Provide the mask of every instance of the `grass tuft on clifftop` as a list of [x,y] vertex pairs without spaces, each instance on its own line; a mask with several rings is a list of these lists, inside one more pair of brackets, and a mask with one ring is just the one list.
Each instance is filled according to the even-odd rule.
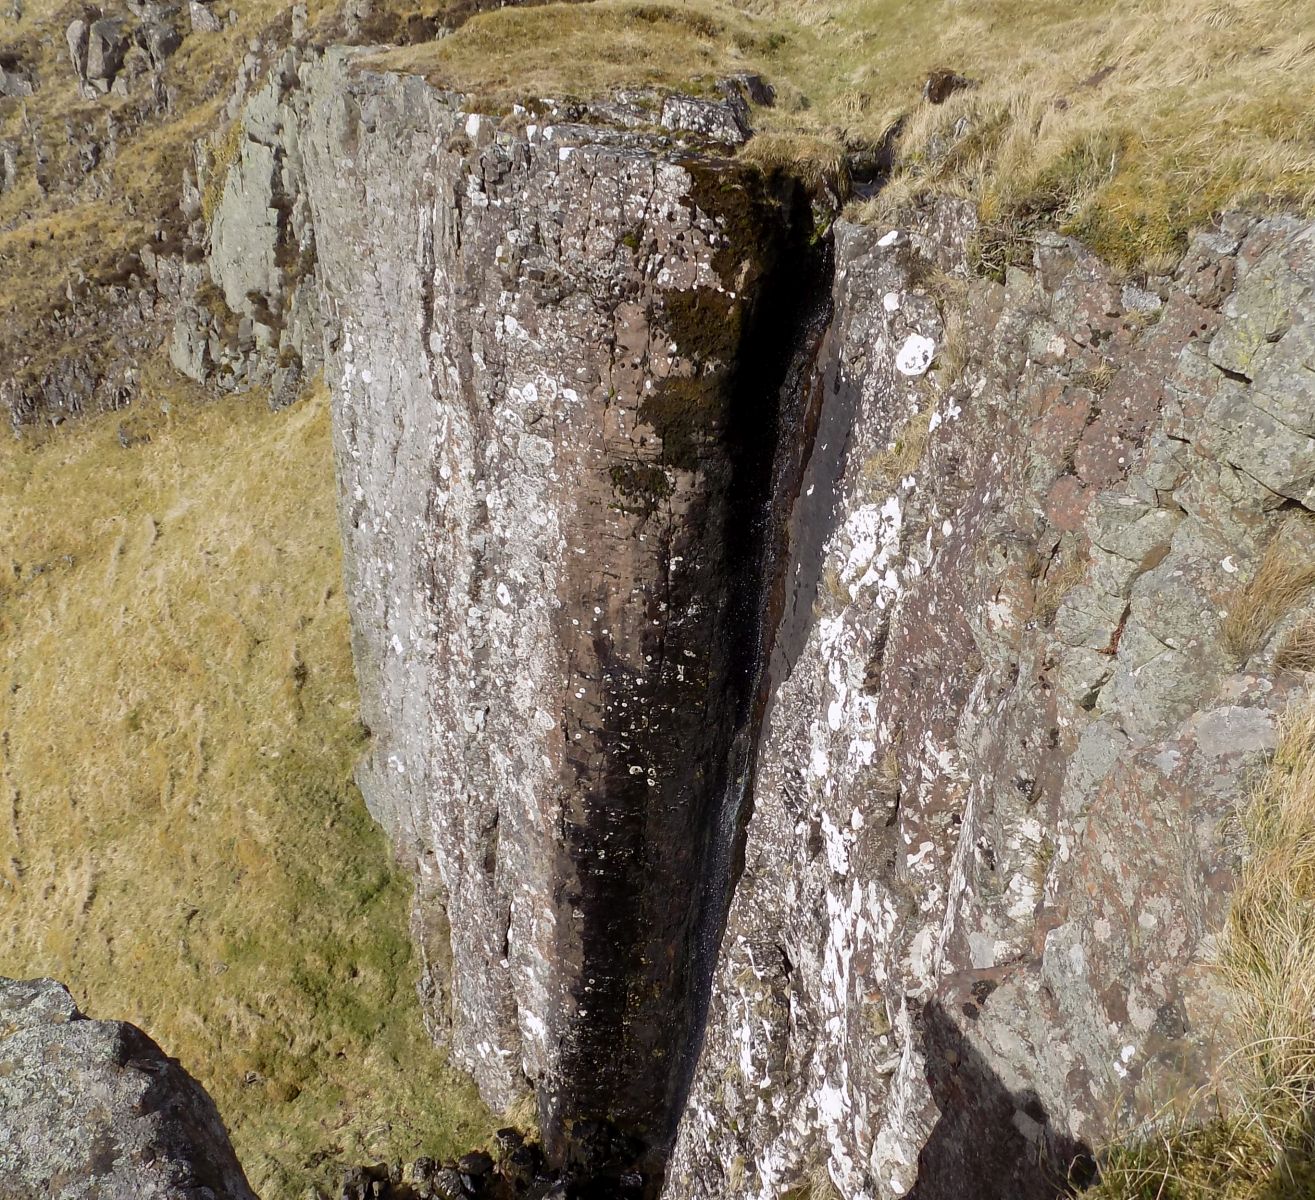
[[[976,199],[995,239],[1020,239],[1042,222],[1058,225],[1082,238],[1112,263],[1129,268],[1161,268],[1184,250],[1187,233],[1228,208],[1315,210],[1315,109],[1308,81],[1315,76],[1315,4],[1284,4],[1280,14],[1268,0],[1093,0],[1078,6],[1063,0],[715,0],[682,3],[603,0],[597,3],[502,9],[474,17],[450,39],[385,55],[378,64],[423,73],[433,81],[497,104],[543,96],[593,98],[620,84],[702,89],[728,71],[759,70],[778,87],[778,103],[755,118],[771,146],[755,151],[767,166],[799,161],[810,172],[845,148],[874,147],[896,128],[897,171],[886,194],[850,212],[861,220],[888,221],[906,204],[944,193]],[[930,73],[946,66],[976,83],[935,106],[921,99],[921,87]]]
[[1236,993],[1244,1040],[1227,1065],[1219,1093],[1198,1097],[1207,1119],[1191,1111],[1174,1112],[1140,1136],[1106,1150],[1102,1182],[1091,1194],[1094,1200],[1306,1200],[1315,1193],[1315,705],[1309,705],[1288,720],[1272,763],[1239,817],[1245,858],[1220,950],[1219,968]]
[[0,975],[58,977],[92,1015],[140,1024],[208,1088],[225,1119],[251,1183],[266,1200],[300,1197],[311,1182],[336,1192],[343,1163],[466,1152],[492,1127],[471,1084],[448,1067],[423,1030],[408,932],[409,887],[350,779],[362,746],[342,589],[325,394],[278,414],[254,396],[201,405],[162,383],[163,374],[145,387],[148,407],[0,445],[0,806]]
[[544,97],[594,100],[620,87],[652,87],[711,92],[719,75],[749,69],[775,46],[778,37],[769,22],[747,17],[728,6],[714,3],[668,3],[645,0],[599,0],[595,3],[503,8],[473,17],[452,35],[435,42],[398,49],[378,56],[371,66],[424,74],[433,85],[471,93],[481,105],[496,109]]

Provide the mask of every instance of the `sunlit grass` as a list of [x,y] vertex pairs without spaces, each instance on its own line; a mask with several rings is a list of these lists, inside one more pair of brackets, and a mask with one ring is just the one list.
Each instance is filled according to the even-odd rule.
[[[1056,0],[702,0],[684,3],[602,0],[596,4],[503,9],[475,17],[449,40],[400,52],[380,60],[501,104],[543,95],[588,98],[623,83],[702,88],[729,71],[760,70],[777,86],[778,102],[755,118],[771,145],[746,152],[767,166],[797,160],[813,175],[843,150],[875,146],[898,127],[896,174],[886,194],[851,211],[862,220],[890,220],[910,203],[948,193],[978,200],[991,237],[1021,240],[1039,223],[1060,224],[1121,267],[1162,267],[1184,248],[1187,233],[1227,208],[1312,210],[1315,200],[1315,113],[1308,82],[1315,67],[1315,5],[1286,5],[1280,22],[1267,0],[1094,0],[1081,6]],[[935,107],[921,100],[921,85],[931,71],[947,65],[980,84]]]
[[52,432],[42,443],[0,442],[0,928],[0,975],[59,977],[92,1015],[128,1019],[144,1027],[208,1087],[230,1127],[245,1169],[265,1199],[300,1196],[312,1180],[329,1186],[343,1162],[466,1151],[490,1128],[472,1086],[446,1067],[422,1027],[408,932],[409,888],[350,780],[362,746],[341,584],[325,395],[275,415],[256,397],[202,405],[175,395],[168,415],[154,410],[161,394],[147,386],[147,408],[128,418],[124,433],[152,440],[124,448],[115,417]]

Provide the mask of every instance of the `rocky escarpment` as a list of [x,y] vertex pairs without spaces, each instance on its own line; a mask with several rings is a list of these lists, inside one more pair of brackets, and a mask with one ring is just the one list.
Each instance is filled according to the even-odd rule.
[[1236,866],[1225,821],[1302,677],[1280,664],[1276,646],[1306,601],[1239,639],[1225,624],[1265,554],[1311,561],[1311,231],[1293,222],[1231,220],[1199,238],[1175,273],[1129,285],[1066,237],[1040,236],[1031,266],[989,278],[971,210],[948,205],[890,231],[838,224],[820,238],[797,186],[738,166],[714,139],[741,136],[737,107],[685,101],[490,113],[349,53],[288,53],[239,116],[227,175],[198,181],[215,200],[207,261],[178,268],[171,356],[180,370],[228,388],[268,383],[282,400],[323,363],[334,392],[336,448],[356,657],[372,750],[360,773],[367,802],[417,876],[414,928],[430,1025],[498,1106],[535,1091],[550,1159],[621,1193],[653,1189],[693,1080],[666,1183],[668,1197],[778,1196],[822,1170],[846,1197],[1007,1196],[1048,1196],[1116,1121],[1211,1072],[1229,1007],[1206,967]]
[[809,283],[808,210],[791,185],[773,186],[718,157],[660,136],[529,115],[501,125],[412,80],[361,73],[344,79],[335,104],[311,104],[303,138],[325,304],[331,325],[337,449],[357,661],[374,748],[360,778],[369,804],[419,870],[416,933],[426,961],[430,1012],[494,1103],[505,1104],[530,1083],[537,1089],[550,1152],[568,1157],[595,1122],[617,1126],[650,1166],[671,1135],[727,887],[726,825],[749,769],[766,589],[788,455],[777,462],[780,391]]
[[1013,269],[997,284],[967,269],[976,230],[968,211],[947,209],[898,231],[837,228],[836,315],[818,362],[827,440],[814,454],[797,518],[795,628],[785,637],[763,741],[745,862],[721,953],[700,1067],[668,1180],[668,1197],[773,1197],[822,1170],[846,1197],[1043,1197],[1087,1173],[1086,1147],[1210,1076],[1228,1041],[1228,999],[1207,968],[1237,865],[1227,822],[1303,678],[1277,648],[1310,608],[1302,588],[1247,625],[1243,590],[1263,559],[1309,567],[1315,449],[1311,381],[1315,229],[1293,222],[1232,220],[1197,238],[1174,276],[1125,286],[1072,240],[1040,237],[1031,270]]
[[66,989],[50,980],[25,981],[0,980],[0,1194],[9,1197],[41,1196],[73,1200],[255,1200],[232,1149],[222,1121],[205,1091],[139,1029],[122,1022],[89,1020],[80,1013]]
[[[729,885],[735,816],[750,772],[781,525],[798,475],[805,415],[794,377],[816,342],[810,305],[825,303],[808,202],[796,184],[739,168],[712,137],[739,137],[742,104],[690,100],[648,111],[643,96],[604,106],[487,117],[414,78],[373,72],[358,55],[287,56],[243,115],[237,151],[212,222],[208,274],[251,331],[238,374],[265,371],[291,345],[303,365],[321,328],[331,384],[354,649],[372,750],[359,775],[368,805],[418,874],[414,924],[430,1024],[497,1107],[537,1092],[549,1158],[561,1166],[585,1154],[614,1172],[659,1168],[680,1111]],[[201,378],[221,359],[187,307],[175,324],[174,363]]]

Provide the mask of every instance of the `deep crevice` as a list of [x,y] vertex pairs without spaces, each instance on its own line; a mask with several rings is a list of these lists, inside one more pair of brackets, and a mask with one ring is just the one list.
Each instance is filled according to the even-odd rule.
[[[676,344],[707,341],[714,362],[717,339],[733,340],[734,357],[726,367],[685,384],[673,403],[655,408],[667,448],[703,474],[698,509],[660,533],[664,561],[685,560],[649,598],[648,669],[639,672],[619,661],[602,638],[593,646],[600,694],[629,703],[608,705],[600,736],[603,764],[587,753],[577,755],[578,817],[564,832],[560,878],[572,881],[558,899],[579,915],[577,1018],[562,1057],[563,1094],[541,1098],[548,1155],[572,1178],[572,1195],[629,1195],[621,1181],[637,1167],[644,1174],[643,1195],[656,1196],[698,1059],[713,973],[743,849],[756,748],[767,699],[767,665],[783,602],[789,515],[816,427],[819,394],[812,388],[813,362],[830,316],[831,258],[829,243],[815,241],[809,200],[798,183],[783,176],[769,179],[695,164],[695,202],[721,218],[731,244],[717,270],[728,280],[748,262],[761,272],[748,288],[754,299],[720,328],[694,326],[688,310]],[[662,783],[630,771],[639,754]]]

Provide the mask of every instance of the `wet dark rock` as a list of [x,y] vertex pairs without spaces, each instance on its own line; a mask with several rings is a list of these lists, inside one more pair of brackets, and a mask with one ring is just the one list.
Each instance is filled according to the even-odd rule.
[[769,82],[760,75],[749,73],[741,73],[726,77],[718,81],[718,89],[729,100],[734,96],[747,103],[766,107],[775,104],[775,90]]
[[[584,1179],[656,1168],[672,1133],[734,856],[725,825],[751,762],[763,615],[769,605],[780,503],[803,448],[795,394],[780,383],[812,333],[797,311],[823,298],[824,252],[811,249],[808,198],[787,177],[767,181],[685,134],[592,120],[589,110],[500,127],[413,80],[348,70],[333,56],[280,74],[281,86],[248,106],[246,138],[212,228],[211,269],[235,312],[257,291],[274,308],[288,273],[276,267],[305,195],[314,218],[314,293],[336,324],[324,334],[344,463],[342,486],[353,611],[375,750],[359,774],[370,808],[416,860],[421,889],[415,908],[427,1010],[497,1108],[538,1082],[549,1164]],[[176,362],[197,362],[204,339],[189,314],[178,330]],[[460,472],[476,460],[501,484],[478,504]],[[423,662],[450,665],[445,683],[410,678]],[[381,202],[398,214],[394,232],[375,236]],[[438,708],[419,722],[411,698],[424,693]],[[396,422],[364,415],[381,404],[398,411]],[[476,575],[469,545],[487,548]],[[464,734],[434,740],[435,724]],[[287,223],[269,197],[286,198]],[[624,1132],[596,1133],[605,1118]]]
[[460,1173],[454,1167],[442,1167],[434,1174],[432,1184],[432,1195],[441,1200],[465,1200],[470,1194],[465,1185]]
[[395,1195],[396,1191],[387,1163],[351,1168],[345,1173],[340,1200],[384,1200]]
[[494,1167],[494,1161],[488,1153],[483,1151],[475,1151],[465,1155],[458,1160],[457,1167],[467,1187],[473,1190],[478,1190],[482,1187],[486,1177],[492,1174]]

